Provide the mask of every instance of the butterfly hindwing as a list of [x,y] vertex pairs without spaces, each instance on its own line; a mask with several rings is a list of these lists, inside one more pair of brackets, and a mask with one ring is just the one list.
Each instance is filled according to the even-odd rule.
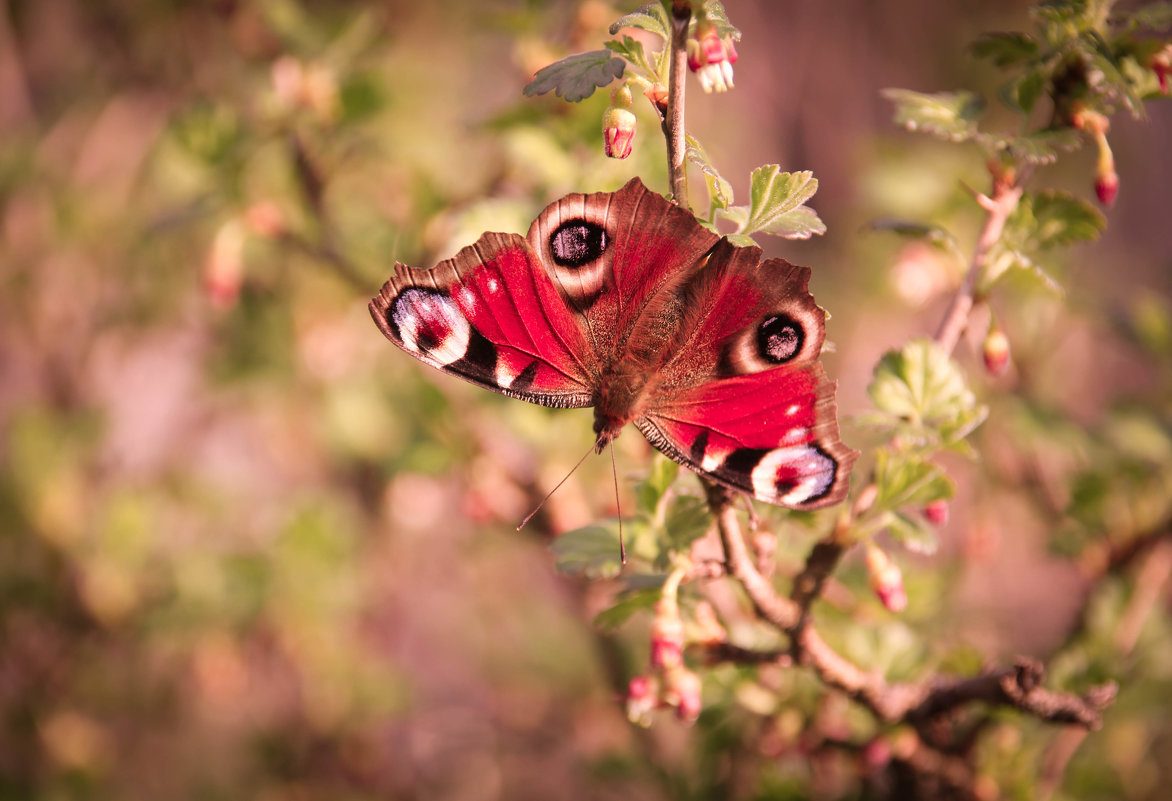
[[369,305],[372,316],[386,336],[407,352],[428,364],[495,391],[543,405],[567,408],[591,404],[592,369],[579,321],[559,295],[524,237],[489,233],[450,259],[429,270],[418,270],[396,263],[395,273]]

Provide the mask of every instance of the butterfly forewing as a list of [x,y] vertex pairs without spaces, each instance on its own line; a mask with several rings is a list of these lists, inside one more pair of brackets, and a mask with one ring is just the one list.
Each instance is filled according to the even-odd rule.
[[490,389],[539,404],[564,408],[590,405],[594,377],[580,325],[560,297],[526,241],[518,235],[489,234],[431,270],[417,270],[397,263],[395,273],[370,304],[370,312],[385,335],[407,352],[426,363]]

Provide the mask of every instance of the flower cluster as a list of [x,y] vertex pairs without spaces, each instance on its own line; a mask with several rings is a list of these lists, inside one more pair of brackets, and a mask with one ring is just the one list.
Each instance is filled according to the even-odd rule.
[[688,67],[696,74],[705,93],[726,91],[734,86],[732,65],[737,61],[738,56],[731,37],[727,36],[722,39],[714,26],[707,18],[702,16],[697,23],[694,37],[687,42]]

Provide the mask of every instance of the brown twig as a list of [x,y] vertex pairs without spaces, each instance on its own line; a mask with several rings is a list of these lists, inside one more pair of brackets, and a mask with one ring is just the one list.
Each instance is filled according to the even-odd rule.
[[1023,191],[1021,187],[995,181],[994,190],[991,197],[983,194],[976,194],[977,203],[986,211],[986,218],[975,247],[969,269],[962,285],[954,297],[935,334],[935,340],[949,353],[954,350],[968,323],[969,316],[975,302],[978,283],[986,264],[988,252],[1000,237],[1006,222],[1020,200]]
[[673,201],[685,209],[689,208],[685,162],[686,149],[684,119],[686,76],[687,69],[686,56],[687,33],[692,12],[690,3],[677,0],[672,4],[672,34],[671,38],[668,93],[668,106],[663,125],[666,138],[669,177]]

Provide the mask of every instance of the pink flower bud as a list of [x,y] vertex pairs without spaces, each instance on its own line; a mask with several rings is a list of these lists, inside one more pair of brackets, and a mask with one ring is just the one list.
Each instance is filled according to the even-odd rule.
[[682,667],[668,672],[666,678],[666,684],[664,696],[666,703],[676,708],[679,719],[689,724],[695,722],[702,709],[702,687],[700,677],[692,671]]
[[641,725],[648,725],[650,721],[650,714],[660,705],[658,680],[649,676],[635,676],[630,680],[626,698],[626,707],[628,719],[632,722]]
[[886,609],[893,612],[900,612],[906,609],[908,600],[900,569],[883,550],[876,546],[868,545],[866,553],[866,565],[868,570],[870,586]]
[[678,607],[674,601],[661,600],[657,606],[657,611],[651,627],[651,649],[650,662],[654,669],[666,670],[682,665],[683,660],[682,656],[684,641],[684,626],[679,614]]
[[666,113],[668,102],[669,93],[667,87],[660,83],[655,83],[647,88],[644,92],[645,97],[658,109],[661,114]]
[[244,269],[243,258],[243,246],[244,240],[242,228],[237,220],[230,220],[222,225],[216,234],[205,262],[203,278],[205,290],[209,299],[214,306],[221,309],[229,308],[235,305],[242,285]]
[[274,238],[285,232],[286,228],[285,215],[277,204],[271,201],[262,201],[249,206],[244,213],[244,221],[250,232],[255,235],[266,238]]
[[604,113],[602,120],[602,129],[604,134],[605,152],[608,157],[624,159],[630,156],[637,123],[635,115],[629,110],[632,103],[632,97],[629,87],[624,83],[612,92],[612,104]]
[[948,522],[949,516],[949,504],[947,500],[940,499],[927,503],[923,509],[923,514],[928,521],[935,526],[939,527],[944,525]]
[[716,28],[706,19],[701,19],[696,28],[696,36],[704,63],[710,64],[720,62],[726,59],[725,45],[720,38]]
[[995,377],[1003,375],[1008,367],[1010,356],[1010,344],[1004,330],[994,323],[988,332],[983,344],[982,352],[984,363],[989,374]]
[[1156,74],[1161,93],[1165,94],[1169,94],[1169,83],[1168,78],[1172,71],[1172,44],[1168,44],[1161,50],[1152,56],[1149,66]]
[[1119,185],[1119,178],[1117,173],[1112,169],[1106,172],[1098,174],[1095,183],[1095,188],[1096,194],[1101,204],[1107,208],[1113,205],[1117,197]]

